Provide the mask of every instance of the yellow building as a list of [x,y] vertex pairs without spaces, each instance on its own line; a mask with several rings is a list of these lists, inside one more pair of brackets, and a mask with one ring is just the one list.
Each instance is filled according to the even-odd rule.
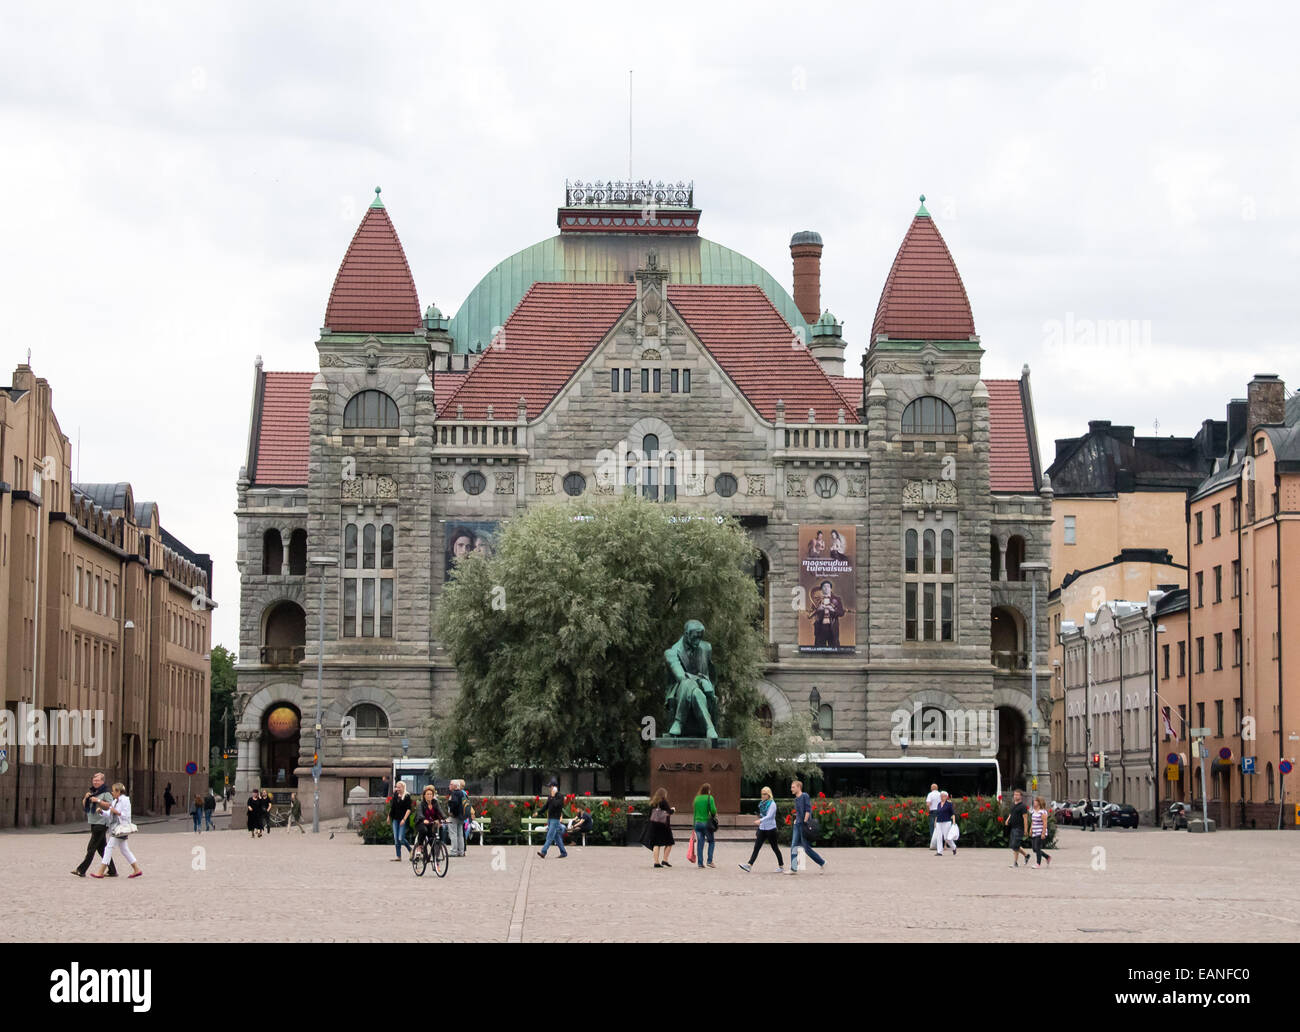
[[210,556],[193,552],[161,526],[157,505],[136,501],[130,484],[74,484],[71,479],[71,447],[53,411],[51,387],[25,364],[15,370],[10,387],[0,387],[0,679],[0,769],[0,828],[84,820],[80,801],[94,771],[127,785],[138,813],[160,808],[167,784],[179,800],[185,794],[187,762],[199,765],[193,788],[205,786],[208,766],[210,612],[213,608]]

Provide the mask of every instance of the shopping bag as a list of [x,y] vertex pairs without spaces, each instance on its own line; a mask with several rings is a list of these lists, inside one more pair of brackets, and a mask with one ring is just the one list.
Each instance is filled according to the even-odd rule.
[[696,860],[696,836],[694,832],[692,832],[688,843],[687,854],[687,859],[688,863],[694,863]]
[[955,843],[959,840],[960,834],[959,827],[955,821],[950,824],[950,825],[947,835],[947,842],[950,844]]

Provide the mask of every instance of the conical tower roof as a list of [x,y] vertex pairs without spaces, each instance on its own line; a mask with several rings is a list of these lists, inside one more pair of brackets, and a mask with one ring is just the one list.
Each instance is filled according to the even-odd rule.
[[367,210],[343,258],[328,301],[324,324],[334,333],[413,333],[422,325],[417,293],[401,243],[376,187],[376,198]]
[[960,275],[948,249],[921,197],[922,203],[898,251],[883,288],[872,329],[872,340],[882,334],[897,340],[967,340],[976,334],[970,304]]

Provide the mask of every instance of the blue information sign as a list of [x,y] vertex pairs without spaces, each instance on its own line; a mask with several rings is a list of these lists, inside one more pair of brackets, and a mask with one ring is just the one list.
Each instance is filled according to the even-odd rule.
[[1242,769],[1244,774],[1254,774],[1256,771],[1256,757],[1244,757],[1242,760]]

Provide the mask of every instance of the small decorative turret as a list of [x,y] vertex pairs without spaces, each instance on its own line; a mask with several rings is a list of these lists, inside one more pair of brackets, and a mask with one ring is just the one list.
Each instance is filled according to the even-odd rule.
[[827,309],[811,328],[810,352],[819,362],[828,375],[840,377],[844,375],[844,353],[846,345],[842,335],[842,324]]

